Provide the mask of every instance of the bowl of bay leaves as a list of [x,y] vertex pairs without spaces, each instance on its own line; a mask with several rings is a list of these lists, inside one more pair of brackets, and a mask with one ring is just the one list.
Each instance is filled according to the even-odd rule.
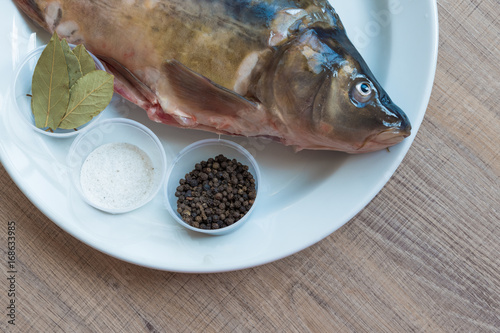
[[14,103],[23,120],[38,133],[55,137],[69,137],[88,129],[96,122],[112,98],[114,77],[106,72],[101,62],[93,55],[87,51],[83,45],[72,45],[67,43],[65,39],[61,40],[54,34],[48,44],[32,50],[21,63],[14,78],[13,87],[14,91],[13,95]]

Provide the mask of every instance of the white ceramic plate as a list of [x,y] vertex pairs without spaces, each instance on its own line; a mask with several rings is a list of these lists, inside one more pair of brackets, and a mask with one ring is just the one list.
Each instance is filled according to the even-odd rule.
[[[38,45],[47,42],[49,36],[25,18],[11,1],[0,4],[0,50],[0,150],[1,162],[18,186],[41,211],[59,226],[82,241],[105,253],[136,264],[165,270],[187,272],[216,272],[240,269],[267,263],[295,253],[323,239],[348,221],[372,200],[392,175],[409,149],[424,116],[430,95],[436,66],[438,30],[436,4],[434,0],[332,0],[333,4],[342,19],[350,37],[364,56],[376,76],[392,98],[407,114],[413,126],[413,135],[391,150],[356,156],[341,153],[306,151],[294,153],[291,148],[259,139],[230,138],[252,152],[261,167],[262,177],[260,205],[254,211],[251,220],[235,233],[219,237],[203,236],[183,228],[172,219],[163,205],[162,192],[146,206],[131,213],[116,216],[103,213],[85,204],[71,186],[65,160],[72,139],[56,139],[40,135],[29,129],[15,113],[9,94],[14,70],[25,54]],[[124,116],[145,124],[157,134],[164,145],[169,164],[182,148],[197,140],[216,137],[214,134],[178,129],[149,121],[144,111],[116,96],[104,117]]]

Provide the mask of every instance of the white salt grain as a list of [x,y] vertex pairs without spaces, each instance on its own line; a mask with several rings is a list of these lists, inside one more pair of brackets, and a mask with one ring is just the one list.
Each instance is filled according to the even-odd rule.
[[134,145],[126,143],[109,143],[99,147],[89,154],[82,166],[80,179],[83,192],[87,199],[105,209],[124,209],[135,205],[149,195],[153,188],[154,168],[150,158],[144,151]]

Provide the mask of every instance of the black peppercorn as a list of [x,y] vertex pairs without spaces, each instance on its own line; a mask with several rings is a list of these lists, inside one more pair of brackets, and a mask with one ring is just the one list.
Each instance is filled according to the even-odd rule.
[[253,204],[256,196],[255,180],[249,170],[248,166],[242,164],[234,159],[229,159],[221,154],[195,164],[194,169],[179,180],[179,185],[176,189],[175,195],[177,199],[177,211],[185,222],[196,228],[207,229],[217,229],[226,227],[236,222],[248,212]]

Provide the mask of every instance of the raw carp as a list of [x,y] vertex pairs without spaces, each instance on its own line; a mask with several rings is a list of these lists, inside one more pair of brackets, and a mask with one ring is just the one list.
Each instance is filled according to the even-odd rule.
[[326,0],[50,0],[13,0],[29,17],[51,33],[56,32],[71,43],[82,43],[105,63],[108,71],[115,75],[115,91],[147,111],[149,118],[155,121],[186,128],[193,128],[225,134],[269,137],[298,149],[325,149],[357,153],[374,151],[394,145],[410,135],[411,126],[405,113],[391,101],[349,39],[336,12]]

